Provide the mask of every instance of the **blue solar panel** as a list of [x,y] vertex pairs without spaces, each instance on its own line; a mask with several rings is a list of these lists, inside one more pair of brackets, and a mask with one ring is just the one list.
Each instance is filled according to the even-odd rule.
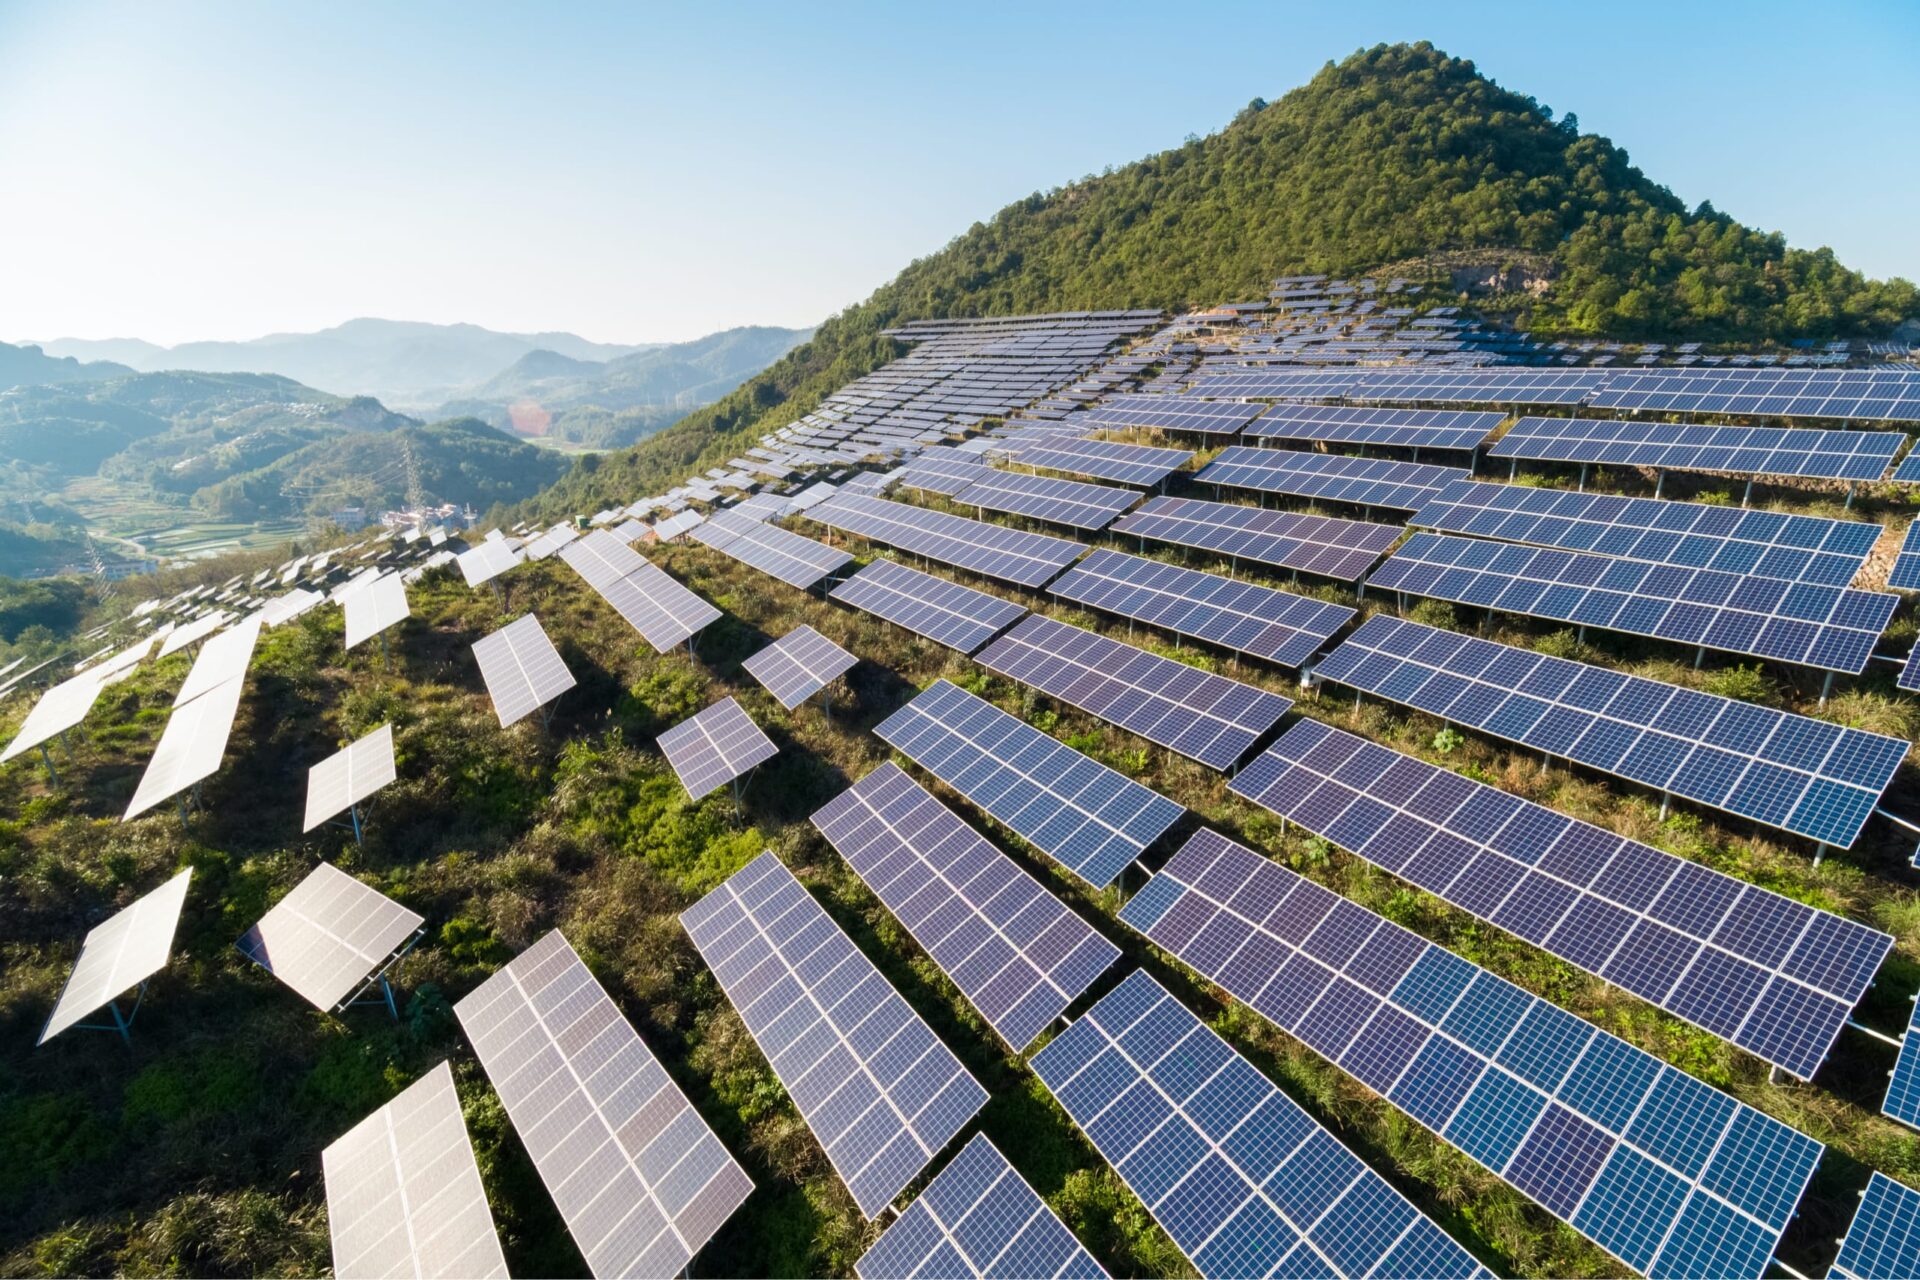
[[1094,887],[1104,888],[1182,815],[1184,809],[943,679],[937,682],[875,728],[874,733]]
[[1230,556],[1346,581],[1361,578],[1404,531],[1397,527],[1329,517],[1263,510],[1254,507],[1173,497],[1158,497],[1117,522],[1110,531],[1151,540],[1210,550]]
[[764,853],[682,914],[681,921],[864,1214],[871,1219],[888,1206],[985,1103],[987,1094],[771,851]]
[[987,467],[983,455],[952,448],[934,448],[925,451],[907,462],[899,482],[904,486],[949,495],[957,492],[978,480]]
[[1016,461],[1024,465],[1147,487],[1157,486],[1192,458],[1192,452],[1130,444],[1080,439],[1073,430],[1031,430],[1007,437],[1000,447],[1013,455]]
[[1595,408],[1635,411],[1707,413],[1767,417],[1798,417],[1876,421],[1920,421],[1920,379],[1910,371],[1750,369],[1746,370],[1673,370],[1615,373],[1588,402]]
[[1034,614],[975,656],[980,664],[1213,768],[1228,770],[1293,706],[1289,699],[1040,615]]
[[1920,592],[1920,518],[1908,525],[1895,565],[1889,576],[1888,585],[1895,588]]
[[1052,584],[1048,590],[1058,597],[1289,666],[1298,667],[1357,615],[1353,609],[1146,558],[1100,548]]
[[1903,1280],[1920,1274],[1920,1192],[1898,1183],[1875,1170],[1871,1176],[1861,1202],[1829,1272],[1829,1280]]
[[1883,528],[1874,523],[1667,500],[1582,493],[1464,480],[1445,485],[1408,522],[1415,527],[1665,564],[1837,586],[1848,586],[1877,543]]
[[1421,888],[1804,1078],[1811,1078],[1891,948],[1892,937],[1577,820],[1315,721],[1301,721],[1237,776],[1230,789]]
[[1574,552],[1417,533],[1368,579],[1367,585],[1515,613],[1854,674],[1864,669],[1899,600],[1895,595]]
[[1465,451],[1480,448],[1504,418],[1499,412],[1399,409],[1333,405],[1282,405],[1273,407],[1248,428],[1247,435],[1261,438]]
[[1920,1002],[1916,1004],[1907,1032],[1902,1038],[1901,1047],[1882,1109],[1883,1113],[1912,1127],[1920,1128],[1920,1029]]
[[970,653],[1027,612],[1026,607],[888,560],[877,559],[831,591],[831,598],[871,613],[963,653]]
[[1204,828],[1123,909],[1121,919],[1387,1098],[1426,1126],[1645,1275],[1761,1277],[1823,1150],[1820,1144],[1359,906]]
[[1880,479],[1906,438],[1902,433],[1645,423],[1601,419],[1523,417],[1489,450],[1489,457],[1646,466],[1657,469],[1871,481]]
[[1054,1277],[1064,1280],[1094,1280],[1107,1274],[984,1135],[976,1135],[886,1230],[854,1267],[859,1280],[953,1280],[962,1277],[1002,1280]]
[[1920,484],[1920,448],[1909,452],[1894,472],[1891,479],[1896,482]]
[[1488,1274],[1474,1259],[1144,972],[1135,972],[1032,1058],[1033,1071],[1203,1276],[1476,1277]]
[[1115,397],[1071,419],[1074,426],[1108,429],[1148,428],[1168,431],[1209,434],[1236,434],[1248,422],[1263,412],[1263,405],[1209,400],[1184,395],[1142,394]]
[[1346,399],[1358,402],[1456,403],[1502,405],[1545,404],[1575,405],[1604,385],[1608,375],[1600,370],[1504,369],[1429,371],[1382,370],[1356,371],[1338,377],[1321,371],[1220,373],[1198,379],[1192,388],[1195,394],[1220,397],[1315,399]]
[[1443,486],[1468,478],[1465,469],[1366,458],[1237,446],[1225,449],[1195,479],[1202,483],[1411,511],[1431,501]]
[[829,526],[988,576],[1032,587],[1040,586],[1085,552],[1082,544],[872,497],[844,493],[803,513],[805,517]]
[[1911,745],[1897,739],[1466,636],[1377,614],[1316,668],[1323,677],[1596,769],[1832,845],[1850,847]]
[[976,468],[973,482],[949,494],[956,504],[1019,514],[1054,523],[1089,529],[1101,529],[1140,499],[1134,490],[987,468]]
[[1920,692],[1920,645],[1915,645],[1896,680],[1897,687],[1907,691]]
[[1120,955],[1118,949],[897,767],[888,761],[812,815],[814,824],[1016,1053],[1023,1050]]
[[691,532],[693,539],[803,591],[848,565],[854,557],[844,550],[829,547],[736,510],[720,511]]

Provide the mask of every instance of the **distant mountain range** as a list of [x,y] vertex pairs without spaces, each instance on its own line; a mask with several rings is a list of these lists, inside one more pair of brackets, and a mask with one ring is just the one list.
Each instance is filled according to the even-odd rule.
[[30,344],[18,346],[0,343],[0,390],[15,386],[63,384],[107,379],[135,372],[128,365],[103,360],[86,362],[72,355],[49,355],[41,348]]

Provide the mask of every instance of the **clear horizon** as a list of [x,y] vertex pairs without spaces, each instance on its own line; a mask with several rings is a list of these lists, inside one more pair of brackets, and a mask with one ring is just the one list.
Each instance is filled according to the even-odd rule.
[[430,4],[395,10],[366,5],[255,7],[219,0],[165,7],[17,2],[0,7],[0,129],[13,196],[0,204],[0,233],[15,252],[0,303],[5,341],[135,338],[167,346],[324,329],[360,317],[477,325],[506,332],[566,331],[605,344],[682,341],[739,325],[813,326],[1010,202],[1220,129],[1252,98],[1277,99],[1328,63],[1376,42],[1426,40],[1617,142],[1653,180],[1808,249],[1824,245],[1868,276],[1920,279],[1920,241],[1910,233],[1920,171],[1898,161],[1898,130],[1920,112],[1920,10],[1881,0],[1808,11],[1771,2],[1728,13],[1635,3],[1614,7],[1603,24],[1578,11],[1446,10],[1399,2],[1331,12],[1219,3],[1193,36],[1168,28],[1165,8],[1133,5],[979,6],[960,27],[947,11],[854,6],[818,14],[759,4],[701,11],[574,8],[554,15]]

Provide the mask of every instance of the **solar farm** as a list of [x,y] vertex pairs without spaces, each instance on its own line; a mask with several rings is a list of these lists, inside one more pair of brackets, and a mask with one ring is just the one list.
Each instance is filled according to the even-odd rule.
[[1389,289],[1289,276],[1264,301],[1186,317],[1136,311],[904,322],[890,333],[907,353],[657,491],[440,536],[372,537],[146,604],[57,664],[18,671],[4,758],[22,839],[95,852],[88,875],[57,882],[24,856],[0,865],[21,901],[1,1087],[61,1100],[72,1142],[28,1155],[27,1231],[78,1220],[158,1151],[196,1188],[141,1212],[175,1223],[219,1195],[247,1195],[274,1259],[185,1257],[188,1271],[333,1270],[336,1275],[1371,1276],[1886,1276],[1920,1270],[1920,955],[1911,684],[1920,557],[1893,474],[1920,411],[1920,376],[1844,369],[1585,364],[1472,328],[1381,316]]

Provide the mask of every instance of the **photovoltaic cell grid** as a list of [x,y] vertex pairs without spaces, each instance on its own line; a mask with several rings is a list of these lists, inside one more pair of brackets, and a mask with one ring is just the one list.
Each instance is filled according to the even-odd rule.
[[367,982],[377,976],[420,929],[425,918],[333,866],[322,862],[236,942],[236,946],[248,957],[322,1011],[339,1010]]
[[1033,1071],[1203,1276],[1482,1277],[1488,1274],[1473,1258],[1143,971],[1136,971],[1033,1057]]
[[1145,487],[1155,487],[1193,458],[1193,452],[1130,444],[1080,439],[1065,431],[1036,431],[1008,437],[1002,446],[1021,464]]
[[1225,449],[1194,478],[1201,483],[1410,511],[1430,501],[1443,486],[1468,477],[1464,469],[1423,464],[1294,451],[1237,446]]
[[1268,410],[1246,430],[1253,437],[1333,443],[1470,451],[1482,446],[1505,416],[1496,412],[1397,409],[1320,405],[1278,405]]
[[1899,601],[1895,595],[1559,550],[1418,532],[1369,577],[1367,585],[1515,613],[1854,674],[1862,671]]
[[1120,955],[1114,946],[894,764],[888,761],[812,815],[814,824],[1016,1054],[1025,1049]]
[[1211,400],[1179,395],[1120,395],[1072,418],[1073,425],[1106,429],[1148,428],[1179,432],[1235,435],[1250,421],[1264,411],[1263,405]]
[[742,667],[768,690],[785,708],[792,709],[856,665],[858,660],[855,656],[808,625],[802,625],[745,660]]
[[1905,741],[1450,632],[1377,614],[1316,667],[1322,677],[1604,772],[1845,849],[1851,845],[1910,747]]
[[1920,484],[1920,449],[1909,453],[1895,470],[1891,478],[1895,482]]
[[217,685],[173,710],[122,819],[134,818],[212,775],[221,766],[245,683],[244,676],[236,676]]
[[1014,1280],[1038,1277],[1094,1280],[1107,1274],[985,1136],[977,1134],[886,1230],[854,1267],[859,1280],[950,1280],[953,1276]]
[[1880,524],[1666,500],[1549,490],[1461,479],[1440,489],[1408,522],[1415,527],[1672,565],[1843,587],[1851,582],[1883,533]]
[[736,511],[721,511],[693,532],[694,539],[798,589],[805,591],[851,562],[853,555],[773,525],[759,522]]
[[597,530],[560,551],[561,557],[631,626],[661,654],[683,642],[721,616],[720,611],[604,530]]
[[977,453],[951,448],[933,448],[925,451],[907,462],[900,480],[904,486],[950,496],[974,483],[987,468],[984,457]]
[[1870,481],[1879,480],[1906,439],[1903,433],[1628,422],[1602,419],[1523,417],[1489,450],[1489,457],[1636,465],[1659,469]]
[[36,1044],[43,1044],[165,967],[170,956],[171,945],[193,871],[189,867],[88,931],[66,983]]
[[1087,757],[942,678],[875,728],[875,734],[1097,889],[1108,885],[1179,818],[1184,808]]
[[1652,1276],[1761,1277],[1823,1151],[1820,1144],[1433,944],[1209,830],[1201,830],[1121,912],[1127,922],[1642,1273]]
[[350,649],[408,617],[410,609],[404,586],[397,575],[387,574],[372,579],[343,597],[345,616],[345,648]]
[[1625,372],[1612,374],[1588,402],[1594,408],[1627,410],[1899,421],[1920,421],[1920,381],[1909,371],[1753,369]]
[[1041,520],[1087,529],[1101,529],[1137,501],[1140,495],[1132,490],[989,468],[975,468],[977,481],[951,493],[955,503],[1028,516]]
[[1110,531],[1182,546],[1188,546],[1344,581],[1353,581],[1363,577],[1375,562],[1405,531],[1398,527],[1330,517],[1264,510],[1253,507],[1175,497],[1158,497],[1116,523]]
[[1901,689],[1914,692],[1920,692],[1920,645],[1916,645],[1896,679],[1896,686]]
[[1013,621],[1027,613],[1026,607],[889,560],[877,559],[832,590],[831,598],[875,615],[963,653],[971,653]]
[[681,915],[681,922],[867,1218],[875,1218],[985,1104],[986,1092],[772,853],[767,851]]
[[577,684],[534,614],[526,614],[473,644],[472,649],[502,728],[509,727]]
[[1289,666],[1298,667],[1357,615],[1357,610],[1142,557],[1100,548],[1047,588],[1055,596]]
[[444,1061],[322,1151],[334,1273],[343,1280],[358,1277],[508,1277],[508,1273],[468,1135],[449,1064]]
[[1920,518],[1909,524],[1888,581],[1890,587],[1920,592]]
[[1829,1280],[1889,1280],[1920,1275],[1920,1193],[1874,1171],[1828,1275]]
[[384,724],[311,768],[303,832],[308,832],[360,802],[395,780],[397,775],[391,724]]
[[1229,770],[1293,705],[1288,699],[1041,615],[1033,615],[975,656],[980,664],[1217,770]]
[[1907,1031],[1902,1037],[1900,1050],[1882,1109],[1883,1113],[1912,1127],[1920,1128],[1920,1001],[1916,1003]]
[[882,499],[844,493],[807,511],[806,517],[844,532],[855,534],[979,574],[1038,588],[1086,550],[1079,542],[1022,531]]
[[1413,370],[1229,372],[1202,377],[1194,385],[1194,393],[1211,396],[1307,399],[1346,399],[1355,401],[1490,404],[1578,404],[1605,383],[1606,372],[1582,370],[1500,369],[1496,370]]
[[489,539],[467,549],[455,558],[467,586],[476,588],[521,562],[524,556],[504,541]]
[[558,930],[543,937],[455,1005],[455,1013],[594,1277],[676,1276],[750,1193],[752,1184]]
[[691,797],[697,799],[740,776],[776,754],[778,749],[731,696],[710,706],[659,735],[658,745]]
[[1812,1077],[1892,946],[1890,936],[1574,819],[1318,722],[1301,722],[1236,777],[1231,790],[1433,894],[1804,1079]]

